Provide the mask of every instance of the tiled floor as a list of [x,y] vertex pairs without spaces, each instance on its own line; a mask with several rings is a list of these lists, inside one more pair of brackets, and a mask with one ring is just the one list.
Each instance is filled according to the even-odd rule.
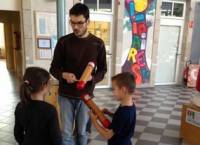
[[[185,87],[177,86],[158,86],[154,88],[142,89],[137,89],[136,95],[141,98],[137,101],[136,105],[137,109],[137,119],[134,138],[132,142],[136,145],[188,145],[180,140],[179,136],[181,113],[182,103],[189,103],[192,96],[200,95],[195,89],[190,89]],[[106,107],[113,110],[117,107],[117,102],[112,100],[112,92],[108,91],[95,91],[96,96],[95,101],[102,107]],[[102,138],[101,139],[97,133],[96,135],[92,136],[92,141],[91,145],[95,144],[96,145],[103,145]]]
[[[190,102],[190,99],[192,96],[199,95],[194,89],[189,89],[184,87],[178,86],[163,86],[159,87],[144,89],[137,89],[136,95],[141,99],[136,103],[137,109],[137,123],[133,140],[133,144],[138,145],[186,145],[186,143],[182,143],[179,137],[180,121],[182,104]],[[13,115],[16,103],[18,102],[18,90],[19,82],[13,74],[8,72],[5,68],[5,64],[0,60],[0,121],[0,145],[16,145],[13,135],[14,116]],[[95,93],[96,96],[95,101],[99,106],[107,108],[114,111],[119,104],[113,100],[112,93],[108,90],[96,90]],[[93,127],[90,137],[90,141],[89,145],[106,145],[106,141],[96,132]]]
[[19,81],[16,76],[12,73],[7,71],[5,63],[5,61],[0,60],[0,145],[14,145],[15,143],[15,141],[13,135],[14,116],[14,114],[13,114],[16,104],[18,101],[18,93],[17,95],[19,85]]

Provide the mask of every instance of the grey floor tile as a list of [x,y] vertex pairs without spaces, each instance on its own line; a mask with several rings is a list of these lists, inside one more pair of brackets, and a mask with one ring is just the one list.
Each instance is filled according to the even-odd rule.
[[174,130],[179,131],[180,130],[180,126],[169,124],[167,124],[165,128],[166,129]]
[[145,132],[155,134],[163,134],[163,131],[165,130],[158,128],[150,127],[146,127],[144,131]]
[[161,135],[150,133],[142,133],[139,139],[142,140],[150,141],[159,143],[161,136]]
[[181,141],[182,142],[180,139],[174,137],[162,136],[160,140],[160,142],[167,144],[177,145],[181,145]]
[[153,142],[144,140],[141,140],[137,141],[135,145],[158,145],[158,143],[157,142]]
[[151,121],[155,122],[166,123],[168,122],[168,119],[163,118],[153,117]]

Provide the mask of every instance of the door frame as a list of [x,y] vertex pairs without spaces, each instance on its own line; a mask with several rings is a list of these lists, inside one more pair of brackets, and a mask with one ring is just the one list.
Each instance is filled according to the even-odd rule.
[[160,28],[162,26],[171,26],[180,27],[180,32],[178,40],[178,44],[177,53],[175,65],[176,68],[174,74],[175,72],[175,82],[158,83],[155,82],[155,85],[169,85],[178,84],[179,73],[181,68],[180,69],[181,65],[181,61],[182,49],[183,31],[184,33],[184,19],[177,18],[179,19],[171,18],[165,18],[167,17],[163,18],[165,17],[161,18],[160,24]]

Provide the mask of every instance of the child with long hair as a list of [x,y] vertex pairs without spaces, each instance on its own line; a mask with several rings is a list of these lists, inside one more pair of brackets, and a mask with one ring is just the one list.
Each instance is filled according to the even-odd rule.
[[94,126],[100,134],[108,140],[108,145],[132,145],[131,141],[131,137],[133,137],[134,133],[135,126],[136,120],[136,109],[133,100],[133,95],[135,88],[135,80],[134,76],[130,73],[126,72],[128,73],[121,73],[113,77],[112,78],[112,85],[114,97],[120,102],[120,104],[118,108],[114,114],[108,111],[107,109],[103,109],[103,112],[113,117],[112,121],[109,127],[109,129],[106,129],[100,125],[97,121],[97,116],[91,112],[89,113],[90,115],[91,120]]
[[51,105],[45,102],[44,101],[44,96],[48,94],[50,87],[50,74],[45,70],[41,68],[37,67],[30,67],[28,68],[27,68],[23,77],[23,81],[20,88],[20,99],[21,101],[17,104],[15,112],[15,116],[14,135],[16,140],[19,144],[20,145],[61,145],[62,140],[59,125],[57,112],[55,108]]

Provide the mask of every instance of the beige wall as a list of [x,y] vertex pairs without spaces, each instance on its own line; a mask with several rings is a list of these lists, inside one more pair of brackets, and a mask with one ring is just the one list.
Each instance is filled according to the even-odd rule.
[[[185,22],[184,33],[182,45],[182,50],[183,50],[182,54],[183,54],[181,58],[181,66],[180,73],[183,73],[183,71],[185,67],[186,61],[190,60],[191,51],[192,43],[193,28],[189,28],[188,26],[188,22],[193,21],[194,21],[195,13],[195,7],[197,2],[200,2],[200,0],[186,0],[186,13]],[[179,80],[180,83],[183,80]]]
[[151,69],[150,84],[149,84],[151,87],[155,85],[156,70],[157,64],[158,47],[159,38],[160,28],[160,21],[161,5],[161,1],[157,1],[156,10],[155,18],[154,29],[153,43],[152,46],[153,44],[152,49],[153,47],[152,52],[152,62]]
[[[33,2],[33,11],[44,12],[52,12],[56,13],[56,3],[55,1],[49,2],[48,2],[45,0],[37,0]],[[44,68],[48,70],[49,70],[50,64],[51,64],[51,60],[42,60],[36,59],[36,56],[34,59],[34,65],[36,65]],[[65,0],[67,1],[66,6],[66,13],[68,13],[69,9],[72,7],[73,3],[73,1],[71,0],[72,1]],[[34,48],[36,48],[36,43],[34,43]],[[37,7],[38,3],[40,3],[40,4],[39,8],[38,5]],[[34,36],[34,41],[36,42],[35,38]],[[56,22],[56,19],[55,20]]]
[[185,39],[185,42],[183,46],[184,54],[182,58],[182,59],[184,63],[190,59],[191,48],[192,38],[193,30],[192,28],[188,28],[187,24],[188,24],[189,21],[194,21],[195,11],[195,3],[198,1],[200,1],[200,0],[190,0],[192,1],[188,2],[189,7],[188,8],[188,9],[185,22],[186,24],[185,31],[187,35],[186,34],[184,41]]
[[[192,28],[188,28],[188,22],[194,20],[195,4],[198,1],[200,1],[200,0],[190,0],[186,0],[186,16],[185,21],[184,34],[182,42],[182,46],[183,48],[182,55],[179,72],[178,83],[182,83],[182,74],[184,66],[186,61],[189,60],[191,49],[192,36],[193,30]],[[117,6],[118,11],[117,14],[118,16],[114,21],[116,25],[117,29],[116,37],[115,41],[116,45],[116,51],[115,55],[116,61],[114,65],[115,65],[116,73],[122,72],[121,71],[121,63],[123,50],[124,44],[122,39],[123,35],[122,27],[123,22],[123,18],[124,12],[123,14],[124,8],[124,0],[120,0],[120,5]],[[153,40],[152,60],[151,71],[150,83],[147,85],[144,86],[154,86],[155,82],[156,69],[157,65],[157,55],[158,47],[160,23],[160,15],[161,1],[157,1],[156,11],[155,22],[155,26]],[[185,0],[178,0],[181,1],[185,1]]]
[[120,0],[119,3],[117,3],[115,4],[116,8],[116,12],[115,12],[117,15],[117,17],[115,17],[114,22],[116,29],[116,33],[114,41],[115,45],[114,44],[115,48],[113,48],[113,53],[115,60],[114,59],[115,67],[114,65],[115,70],[115,74],[121,72],[121,67],[123,66],[121,66],[123,50],[123,27],[124,11],[125,7],[124,4],[124,0]]
[[[23,39],[24,37],[24,42],[25,59],[25,63],[26,63],[25,67],[32,66],[37,66],[42,67],[48,70],[50,66],[51,60],[41,60],[36,58],[36,28],[35,23],[36,25],[35,18],[35,12],[45,12],[56,13],[56,0],[22,0],[22,14],[23,20],[22,25],[24,33]],[[66,13],[68,13],[70,7],[71,8],[73,4],[73,1],[67,1],[66,6]]]
[[21,8],[21,0],[1,0],[0,3],[0,10],[4,10],[19,11]]
[[[35,50],[36,50],[35,31],[35,18],[34,13],[35,11],[40,12],[56,12],[56,4],[55,0],[22,0],[22,15],[23,21],[22,25],[24,33],[23,39],[26,58],[25,60],[26,64],[26,68],[28,66],[34,65],[42,67],[47,69],[48,71],[51,61],[52,60],[42,60],[36,59]],[[117,73],[121,72],[121,65],[123,49],[123,41],[122,37],[123,31],[123,27],[124,5],[124,0],[119,0],[120,5],[119,3],[115,1],[114,24],[115,29],[114,27],[115,33],[114,38],[113,59],[114,57],[113,64],[113,73]],[[191,5],[189,1],[190,0],[187,0],[187,10],[185,23],[186,23],[184,30],[183,49],[184,50],[182,58],[181,66],[181,70],[183,69],[183,65],[190,55],[191,48],[192,30],[193,29],[188,29],[187,24],[188,20],[193,20],[194,14],[194,10],[195,2],[198,0],[192,0]],[[151,74],[150,82],[149,86],[154,86],[155,80],[156,65],[157,63],[156,59],[157,57],[157,51],[159,35],[160,17],[160,11],[161,1],[157,1],[157,6],[155,22],[155,27],[153,41],[152,59]],[[67,7],[66,11],[68,12],[69,8],[76,2],[79,2],[79,0],[71,0],[66,3]],[[181,0],[179,1],[183,1],[185,0]]]

